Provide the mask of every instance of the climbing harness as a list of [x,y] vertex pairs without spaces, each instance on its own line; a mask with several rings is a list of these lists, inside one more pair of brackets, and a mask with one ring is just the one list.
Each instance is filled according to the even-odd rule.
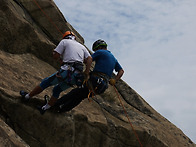
[[90,97],[91,95],[93,99],[93,97],[97,94],[101,94],[102,93],[108,88],[108,84],[109,78],[106,74],[99,72],[92,72],[91,71],[90,76],[89,80],[86,83],[87,88],[88,86],[89,91],[88,98],[89,102],[91,102]]
[[84,71],[83,70],[83,63],[78,61],[74,61],[76,62],[63,62],[61,65],[61,66],[66,65],[74,68],[74,71],[78,70],[80,72]]
[[83,69],[83,63],[77,61],[75,62],[65,62],[60,65],[62,66],[66,65],[67,70],[66,68],[67,73],[66,77],[63,78],[61,75],[61,73],[65,71],[66,70],[61,69],[56,73],[56,77],[57,77],[59,81],[66,81],[66,83],[71,85],[71,81],[73,80],[72,77],[73,74],[76,73],[76,75],[74,75],[76,81],[75,82],[78,87],[82,86],[82,84],[84,77],[82,73]]
[[128,114],[123,104],[119,94],[116,88],[115,87],[114,85],[113,87],[117,95],[122,107],[123,107],[124,112],[128,120],[128,122],[129,122],[134,133],[141,147],[143,147],[143,146],[134,128],[128,116]]

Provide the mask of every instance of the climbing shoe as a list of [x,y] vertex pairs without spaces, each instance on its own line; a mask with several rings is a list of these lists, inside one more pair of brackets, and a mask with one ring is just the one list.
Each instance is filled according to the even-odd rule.
[[44,114],[46,110],[45,111],[42,107],[44,106],[37,106],[37,109],[41,112],[39,113],[43,115]]
[[21,97],[21,101],[24,102],[28,102],[29,100],[29,98],[25,98],[25,97],[28,93],[22,90],[20,92]]

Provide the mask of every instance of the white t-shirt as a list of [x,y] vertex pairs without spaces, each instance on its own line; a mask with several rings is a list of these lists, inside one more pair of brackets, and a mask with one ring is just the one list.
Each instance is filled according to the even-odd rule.
[[75,40],[71,39],[63,39],[54,50],[55,51],[61,55],[63,60],[63,62],[74,62],[78,61],[83,63],[84,59],[86,59],[89,55],[90,57],[90,54],[86,48],[81,44]]

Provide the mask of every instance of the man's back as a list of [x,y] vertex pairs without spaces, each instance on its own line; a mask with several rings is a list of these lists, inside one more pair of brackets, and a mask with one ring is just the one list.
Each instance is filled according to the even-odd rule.
[[84,58],[86,58],[90,55],[85,47],[81,44],[75,40],[69,39],[63,39],[56,48],[55,51],[62,55],[63,57],[63,62],[74,62],[76,61],[83,62]]
[[92,55],[93,61],[97,62],[96,63],[94,69],[95,72],[100,72],[104,73],[110,77],[111,77],[112,74],[114,69],[117,70],[119,69],[117,68],[121,68],[118,62],[111,52],[107,50],[101,49],[99,50],[98,50]]

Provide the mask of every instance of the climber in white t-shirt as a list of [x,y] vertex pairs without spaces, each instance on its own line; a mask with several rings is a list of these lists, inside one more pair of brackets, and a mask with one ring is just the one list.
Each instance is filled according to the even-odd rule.
[[43,106],[39,108],[41,114],[42,114],[48,109],[55,104],[55,103],[59,97],[60,93],[65,90],[76,84],[77,80],[76,78],[79,73],[80,75],[83,71],[83,63],[87,64],[86,65],[86,68],[84,72],[84,75],[88,75],[89,73],[90,68],[92,59],[89,52],[88,51],[83,45],[76,41],[76,38],[73,32],[69,31],[66,31],[63,36],[63,38],[53,52],[53,58],[57,60],[61,60],[61,66],[60,70],[48,77],[42,80],[42,82],[37,86],[29,93],[28,93],[24,91],[20,91],[20,95],[22,96],[22,101],[27,101],[32,97],[40,93],[45,89],[51,86],[55,85],[53,89],[53,93],[48,103],[47,103]]

